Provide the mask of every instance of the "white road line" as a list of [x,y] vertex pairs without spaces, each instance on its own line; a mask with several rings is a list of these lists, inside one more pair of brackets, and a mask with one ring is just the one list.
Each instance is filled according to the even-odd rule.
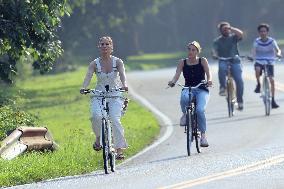
[[139,101],[141,103],[152,112],[161,119],[164,125],[167,125],[165,129],[166,129],[162,137],[161,137],[151,145],[147,147],[135,155],[130,158],[126,160],[117,166],[119,166],[125,164],[130,161],[137,157],[154,148],[166,140],[170,137],[173,131],[173,124],[171,120],[164,114],[160,111],[147,100],[143,97],[136,93],[131,86],[127,86],[129,87],[130,94],[134,97],[134,99]]
[[211,175],[208,176],[195,179],[168,186],[162,187],[159,189],[180,189],[192,187],[198,185],[204,184],[210,182],[234,176],[239,175],[246,173],[255,171],[266,168],[270,166],[284,162],[284,154],[280,154],[282,155],[275,156],[268,159],[256,162],[251,164],[227,171],[222,172]]

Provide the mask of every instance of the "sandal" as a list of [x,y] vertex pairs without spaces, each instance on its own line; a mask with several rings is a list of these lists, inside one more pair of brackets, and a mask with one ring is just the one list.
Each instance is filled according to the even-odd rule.
[[124,153],[121,153],[116,155],[116,160],[122,160],[126,157],[122,154]]
[[102,148],[103,147],[99,144],[97,144],[96,141],[93,145],[93,149],[96,151],[100,151]]

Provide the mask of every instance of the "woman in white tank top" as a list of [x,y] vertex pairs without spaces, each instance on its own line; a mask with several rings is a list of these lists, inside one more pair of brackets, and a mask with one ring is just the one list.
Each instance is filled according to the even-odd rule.
[[[109,85],[109,88],[121,88],[127,91],[128,89],[127,85],[124,65],[122,60],[112,55],[113,49],[113,43],[111,37],[105,36],[99,39],[98,47],[100,51],[100,57],[91,62],[87,72],[80,92],[83,93],[84,89],[86,89],[89,84],[94,73],[96,74],[97,80],[96,89],[99,90],[104,91],[106,85]],[[116,157],[119,159],[123,159],[123,149],[127,148],[127,144],[124,135],[124,130],[122,126],[120,121],[123,102],[121,99],[116,98],[114,99],[109,99],[109,113],[113,128],[114,147],[117,151],[118,156]],[[91,98],[91,115],[92,127],[94,132],[96,136],[96,140],[93,146],[96,151],[101,150],[100,144],[101,122],[102,117],[101,112],[100,105],[101,101],[96,98]]]

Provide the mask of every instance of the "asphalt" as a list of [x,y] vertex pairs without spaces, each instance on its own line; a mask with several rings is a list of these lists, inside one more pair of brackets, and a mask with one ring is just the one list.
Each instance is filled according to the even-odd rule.
[[253,93],[255,85],[253,68],[251,64],[244,64],[244,73],[245,79],[244,110],[235,114],[232,118],[228,118],[225,98],[218,95],[217,66],[211,64],[214,86],[210,91],[211,96],[207,109],[207,134],[210,147],[202,149],[202,154],[194,153],[188,158],[186,151],[185,135],[182,128],[178,126],[180,114],[179,99],[180,91],[178,87],[166,89],[167,83],[173,76],[175,72],[174,68],[143,72],[133,72],[126,74],[132,89],[144,99],[144,104],[150,103],[156,114],[160,114],[161,132],[160,136],[161,140],[157,140],[154,147],[148,147],[144,152],[120,165],[114,174],[105,175],[102,170],[85,175],[68,177],[20,186],[12,188],[69,188],[153,188],[208,188],[212,189],[227,188],[248,188],[252,189],[267,188],[284,188],[284,128],[283,124],[284,104],[284,88],[281,83],[284,83],[284,70],[282,65],[277,65],[276,76],[279,86],[275,97],[281,108],[272,111],[270,116],[265,116],[263,104],[258,94]]

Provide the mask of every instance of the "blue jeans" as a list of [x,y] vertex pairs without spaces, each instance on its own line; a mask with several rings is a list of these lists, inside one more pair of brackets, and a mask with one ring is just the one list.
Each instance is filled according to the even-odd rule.
[[192,94],[190,97],[189,94],[189,90],[187,89],[183,89],[181,93],[180,103],[181,109],[184,114],[186,113],[186,108],[189,104],[189,99],[192,99],[193,95],[196,98],[197,108],[196,106],[197,119],[198,125],[198,129],[202,132],[200,133],[205,133],[206,129],[206,121],[205,112],[206,106],[209,100],[209,92],[208,92],[204,90],[200,89],[196,88],[198,89],[192,89]]
[[[237,61],[231,64],[231,73],[234,80],[236,84],[237,102],[242,103],[243,101],[244,84],[242,76],[242,66],[239,60],[237,60]],[[226,78],[228,70],[228,65],[227,61],[224,61],[220,60],[219,63],[219,69],[218,74],[220,86],[220,88],[226,88]]]

